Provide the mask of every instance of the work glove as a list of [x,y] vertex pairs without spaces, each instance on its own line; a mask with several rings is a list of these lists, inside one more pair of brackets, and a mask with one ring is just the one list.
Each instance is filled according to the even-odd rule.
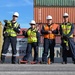
[[17,28],[13,28],[15,32],[19,33],[21,31]]
[[69,39],[65,36],[63,36],[63,39],[66,41]]
[[37,46],[40,46],[40,44],[41,43],[37,42]]
[[4,20],[4,21],[6,24],[8,20]]
[[19,30],[17,28],[13,28],[15,32],[16,31]]
[[10,35],[6,32],[4,32],[3,35],[4,37],[8,37]]

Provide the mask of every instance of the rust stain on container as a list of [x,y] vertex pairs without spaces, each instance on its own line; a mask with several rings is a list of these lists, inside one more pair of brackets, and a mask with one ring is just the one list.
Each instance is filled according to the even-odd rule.
[[69,14],[69,18],[70,22],[71,22],[75,23],[75,15],[74,17],[75,13],[75,7],[34,7],[34,20],[38,23],[46,23],[46,17],[47,15],[51,15],[53,18],[53,22],[58,23],[62,23],[63,22],[63,18],[62,17],[65,12]]

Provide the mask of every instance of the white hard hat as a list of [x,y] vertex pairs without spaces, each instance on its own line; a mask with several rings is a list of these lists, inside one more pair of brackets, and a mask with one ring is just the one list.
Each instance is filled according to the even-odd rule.
[[48,20],[48,19],[52,19],[52,17],[53,16],[49,15],[45,18]]
[[68,13],[64,13],[63,16],[64,17],[68,17],[69,16]]
[[36,22],[33,20],[31,20],[30,24],[34,24],[35,26]]
[[18,17],[19,17],[19,13],[18,12],[14,12],[13,16],[14,15]]

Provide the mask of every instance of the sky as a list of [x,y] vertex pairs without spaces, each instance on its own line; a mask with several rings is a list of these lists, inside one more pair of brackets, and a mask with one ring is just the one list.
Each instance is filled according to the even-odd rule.
[[12,16],[14,12],[18,12],[19,13],[19,17],[17,22],[19,23],[21,28],[28,28],[31,26],[29,24],[30,22],[33,18],[33,0],[0,0],[0,21],[2,22],[3,26],[4,24],[3,20],[11,20],[12,18]]

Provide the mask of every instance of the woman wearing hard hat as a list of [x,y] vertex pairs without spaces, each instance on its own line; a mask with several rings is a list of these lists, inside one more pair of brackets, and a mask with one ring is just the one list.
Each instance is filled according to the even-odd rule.
[[18,32],[19,34],[20,31],[20,27],[18,23],[17,22],[18,16],[19,18],[19,13],[17,12],[15,12],[12,17],[12,20],[8,21],[9,20],[4,20],[5,24],[3,31],[4,40],[2,50],[1,60],[3,64],[5,61],[5,57],[8,50],[9,44],[11,44],[12,50],[12,64],[15,64],[16,62],[16,53],[17,53],[16,49],[17,37],[16,38]]
[[26,31],[23,31],[23,35],[28,38],[28,44],[27,45],[26,54],[20,62],[21,63],[28,63],[28,58],[29,58],[32,51],[32,48],[34,48],[34,58],[32,62],[29,63],[33,64],[37,64],[38,62],[38,47],[40,43],[40,35],[36,28],[36,23],[33,19],[30,23],[31,27],[25,32]]
[[62,64],[67,64],[67,50],[71,50],[72,55],[72,59],[75,65],[75,46],[73,38],[74,26],[70,21],[69,23],[69,17],[68,13],[64,13],[63,18],[64,22],[60,25],[60,29],[61,39],[61,43],[63,51],[62,50],[63,54],[62,52],[63,57],[63,61]]

